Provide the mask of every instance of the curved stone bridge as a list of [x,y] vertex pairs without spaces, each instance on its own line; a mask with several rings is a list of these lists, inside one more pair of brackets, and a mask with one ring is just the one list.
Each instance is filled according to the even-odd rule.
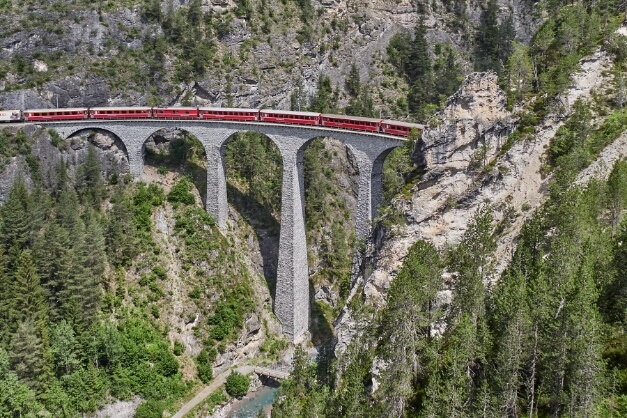
[[309,295],[307,249],[305,232],[303,162],[304,149],[316,137],[332,137],[344,143],[357,159],[359,173],[359,183],[356,219],[356,233],[357,239],[368,234],[372,220],[382,199],[382,171],[385,158],[393,148],[401,146],[405,140],[382,134],[293,125],[282,125],[254,122],[237,122],[178,120],[82,120],[77,121],[37,123],[54,129],[65,139],[82,130],[101,129],[115,134],[125,144],[131,172],[139,180],[143,171],[143,146],[147,139],[156,132],[165,128],[174,128],[186,131],[197,138],[203,144],[208,159],[206,209],[215,219],[220,229],[225,227],[228,214],[227,192],[225,173],[225,150],[229,138],[238,131],[256,131],[269,137],[279,149],[283,160],[283,176],[278,268],[274,311],[282,325],[283,333],[294,340],[309,328]]

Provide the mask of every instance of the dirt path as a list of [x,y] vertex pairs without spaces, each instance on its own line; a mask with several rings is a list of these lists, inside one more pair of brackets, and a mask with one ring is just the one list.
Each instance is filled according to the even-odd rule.
[[[198,393],[194,398],[184,405],[181,408],[172,418],[182,418],[214,391],[223,385],[233,369],[229,369],[216,376],[212,382]],[[240,366],[234,370],[242,374],[248,374],[253,372],[255,366]]]

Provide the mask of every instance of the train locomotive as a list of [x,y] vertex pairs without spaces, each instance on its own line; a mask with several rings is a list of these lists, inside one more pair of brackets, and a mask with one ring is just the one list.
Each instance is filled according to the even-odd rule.
[[0,111],[0,122],[40,122],[97,119],[133,120],[142,119],[168,119],[179,120],[183,119],[273,123],[312,126],[321,126],[330,128],[379,133],[403,137],[408,137],[412,128],[422,131],[423,125],[402,122],[385,119],[369,118],[308,112],[301,112],[267,109],[220,108],[199,107],[95,107],[87,108],[46,109],[8,110]]

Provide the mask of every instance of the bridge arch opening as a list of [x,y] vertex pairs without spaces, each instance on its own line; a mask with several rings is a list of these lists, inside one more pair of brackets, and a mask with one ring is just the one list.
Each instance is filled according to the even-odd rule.
[[[84,160],[89,152],[89,147],[84,145],[93,146],[96,151],[99,161],[102,178],[107,181],[115,181],[124,176],[130,174],[129,154],[126,146],[119,136],[115,133],[106,129],[94,128],[83,128],[74,132],[65,139],[58,143],[57,147],[66,151],[71,148],[74,152],[68,153],[68,157]],[[52,135],[51,139],[58,142],[58,136]],[[73,165],[77,166],[80,161],[76,160]],[[54,181],[49,178],[45,181]],[[42,167],[45,173],[46,167]]]
[[225,140],[220,149],[225,169],[228,205],[234,209],[233,216],[243,232],[242,240],[252,254],[258,254],[259,271],[265,279],[273,305],[276,297],[276,286],[279,250],[283,172],[283,158],[278,147],[270,137],[255,131],[238,131]]
[[147,182],[155,182],[163,186],[167,193],[184,178],[192,184],[202,203],[206,202],[207,186],[207,156],[204,146],[198,138],[186,130],[177,128],[164,128],[154,132],[143,142],[141,152],[144,164],[141,179]]
[[351,265],[355,244],[355,216],[358,200],[359,178],[359,170],[356,157],[351,149],[341,141],[332,137],[316,137],[304,145],[303,152],[304,199],[310,285],[310,294],[312,298],[310,331],[314,340],[318,343],[324,343],[333,337],[331,312],[342,305],[348,293],[350,282]]
[[416,140],[415,138],[410,138],[400,147],[390,148],[377,157],[374,163],[372,177],[373,175],[373,185],[378,185],[381,190],[373,190],[373,216],[377,215],[375,211],[378,211],[389,205],[392,199],[415,182],[420,174],[416,165],[412,158]]

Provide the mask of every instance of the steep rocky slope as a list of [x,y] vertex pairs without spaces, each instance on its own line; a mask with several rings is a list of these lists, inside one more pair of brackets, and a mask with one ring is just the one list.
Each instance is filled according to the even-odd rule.
[[[1,52],[0,107],[12,108],[66,107],[79,106],[193,103],[209,105],[290,108],[290,94],[300,85],[299,96],[304,105],[313,94],[320,74],[330,75],[333,85],[342,90],[352,62],[357,64],[363,82],[371,82],[381,94],[375,95],[377,110],[390,114],[394,103],[407,86],[381,58],[392,35],[402,30],[413,30],[421,15],[428,29],[429,44],[450,43],[457,51],[468,70],[475,28],[480,22],[483,4],[472,0],[460,8],[451,6],[450,2],[428,2],[417,7],[413,2],[325,0],[311,3],[307,24],[299,17],[304,13],[296,3],[273,1],[202,1],[201,8],[208,29],[206,37],[196,35],[195,43],[206,43],[211,52],[202,73],[180,77],[174,75],[179,64],[177,48],[154,53],[152,43],[164,32],[146,10],[156,3],[162,10],[162,19],[194,3],[179,1],[119,1],[69,4],[51,2],[5,5],[0,21],[2,48]],[[531,3],[524,1],[500,1],[500,21],[511,14],[517,37],[528,43],[539,21],[531,11]],[[348,99],[343,92],[339,101],[344,105]],[[250,10],[242,17],[242,3]],[[155,76],[153,70],[164,75]]]
[[[509,112],[504,92],[498,87],[496,75],[489,73],[475,73],[467,77],[459,91],[446,101],[445,108],[429,122],[415,150],[415,158],[425,171],[422,177],[409,192],[409,197],[399,197],[393,204],[403,215],[406,222],[389,230],[380,226],[374,232],[370,246],[365,276],[357,280],[352,289],[352,297],[363,298],[366,305],[380,307],[385,304],[386,293],[410,246],[421,238],[431,242],[440,250],[458,243],[470,220],[481,205],[490,204],[496,221],[501,226],[495,253],[495,278],[506,266],[511,258],[521,226],[548,197],[547,187],[550,177],[543,169],[546,159],[546,150],[558,129],[571,112],[575,100],[589,100],[593,94],[608,95],[610,87],[612,59],[605,51],[598,51],[580,61],[582,71],[573,76],[571,87],[559,98],[562,105],[551,110],[526,139],[506,143],[508,136],[520,122],[520,116],[524,111],[524,104]],[[336,353],[342,352],[367,319],[353,313],[349,303],[335,323],[338,336]],[[619,139],[607,149],[587,171],[607,173],[620,153],[619,149],[623,140]],[[603,115],[597,115],[597,123],[603,120]],[[591,176],[583,173],[581,179],[587,179]],[[446,300],[448,292],[441,296]]]

